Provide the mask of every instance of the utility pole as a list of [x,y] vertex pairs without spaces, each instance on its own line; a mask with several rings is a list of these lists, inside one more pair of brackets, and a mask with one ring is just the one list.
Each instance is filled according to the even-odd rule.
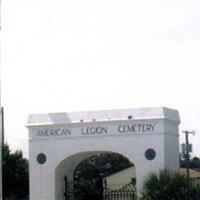
[[1,118],[2,122],[1,120],[2,130],[2,147],[4,147],[4,109],[5,108],[1,107]]
[[4,199],[3,198],[3,193],[2,184],[3,183],[2,179],[3,181],[2,177],[3,173],[2,172],[2,149],[4,145],[4,112],[3,107],[0,107],[0,127],[1,125],[0,130],[0,144],[1,142],[0,147],[0,200]]
[[185,145],[186,153],[186,171],[187,187],[187,199],[189,200],[190,198],[190,179],[189,164],[189,160],[190,154],[189,156],[190,151],[189,136],[189,134],[193,134],[194,136],[195,132],[196,131],[192,131],[184,130],[186,131],[181,131],[185,134],[185,138],[186,146]]

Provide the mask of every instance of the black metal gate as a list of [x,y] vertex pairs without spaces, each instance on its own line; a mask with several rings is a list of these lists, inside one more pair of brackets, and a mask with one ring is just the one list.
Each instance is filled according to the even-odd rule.
[[78,183],[74,182],[69,182],[67,179],[67,177],[65,177],[65,193],[64,191],[65,200],[135,200],[136,198],[136,192],[135,185],[132,184],[134,183],[130,183],[121,188],[116,190],[112,190],[108,188],[106,182],[102,183],[102,188],[99,188],[101,189],[97,191],[93,191],[92,193],[87,190],[83,191],[84,190],[79,190],[77,186]]
[[119,189],[114,189],[112,190],[106,187],[105,188],[103,192],[103,200],[136,200],[136,190],[135,185],[132,184],[134,183],[130,183],[128,184],[123,187]]
[[97,191],[90,191],[86,188],[85,190],[79,188],[81,187],[80,183],[75,182],[66,180],[68,179],[65,176],[65,193],[64,191],[65,200],[103,200],[103,188],[101,191],[101,189]]

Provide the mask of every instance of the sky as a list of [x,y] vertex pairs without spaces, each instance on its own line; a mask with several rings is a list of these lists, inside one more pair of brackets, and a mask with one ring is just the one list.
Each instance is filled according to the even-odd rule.
[[200,155],[200,94],[199,90],[200,80],[199,68],[200,64],[200,0],[117,0],[75,0],[71,1],[67,0],[3,0],[2,4],[1,61],[2,66],[1,73],[1,88],[2,102],[5,112],[5,137],[13,151],[17,149],[23,150],[25,156],[28,156],[28,131],[25,126],[29,113],[65,112],[112,109],[163,106],[178,109],[181,119],[180,132],[180,142],[184,141],[182,130],[196,130],[196,136],[190,136],[190,140],[194,146],[193,155]]

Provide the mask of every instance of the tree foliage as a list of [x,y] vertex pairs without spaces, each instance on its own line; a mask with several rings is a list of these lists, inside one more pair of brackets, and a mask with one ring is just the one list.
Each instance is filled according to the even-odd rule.
[[77,167],[74,174],[75,186],[75,190],[78,192],[83,193],[87,193],[87,200],[91,199],[95,199],[98,200],[99,198],[102,199],[100,193],[101,195],[103,187],[102,182],[102,178],[109,175],[114,173],[131,166],[133,165],[128,159],[119,154],[115,153],[101,153],[103,154],[98,154],[91,157],[81,162]]
[[[195,157],[189,160],[189,168],[194,169],[200,169],[200,158],[196,157]],[[183,158],[180,162],[180,164],[182,168],[186,168],[187,164],[187,161],[184,159]]]
[[28,196],[29,192],[29,184],[28,165],[28,160],[24,158],[23,157],[22,151],[15,151],[13,154],[10,150],[8,144],[5,144],[3,148],[2,149],[2,156],[3,178],[3,195],[4,199],[24,199]]
[[150,176],[144,183],[141,200],[195,200],[199,199],[199,189],[190,185],[190,188],[189,195],[191,199],[188,199],[187,194],[188,190],[187,189],[187,182],[186,178],[178,173],[173,173],[169,171],[165,170],[163,171],[162,171],[158,174],[151,174]]
[[[103,176],[107,176],[121,170],[131,166],[133,165],[128,159],[121,155],[116,153],[101,153],[103,154],[98,154],[91,157],[81,162],[76,169],[76,171],[82,171],[83,173],[88,170],[91,172],[92,171],[94,171],[94,174],[89,175],[92,177],[94,176],[92,175],[103,173]],[[87,176],[84,178],[88,178],[88,172],[87,174],[86,172]]]

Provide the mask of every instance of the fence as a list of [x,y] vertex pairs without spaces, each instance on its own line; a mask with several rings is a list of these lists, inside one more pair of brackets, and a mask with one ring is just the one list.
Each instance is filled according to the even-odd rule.
[[106,191],[103,196],[103,200],[135,200],[136,198],[135,192],[131,191]]
[[74,182],[69,182],[67,181],[67,177],[65,177],[65,190],[64,197],[65,195],[65,200],[136,200],[136,192],[135,185],[132,183],[130,183],[126,185],[119,189],[115,190],[110,190],[107,186],[106,181],[98,191],[91,192],[80,190],[76,187]]
[[115,190],[110,190],[106,185],[106,181],[104,184],[103,196],[103,200],[136,200],[136,191],[135,184],[131,183],[130,183],[119,189]]

